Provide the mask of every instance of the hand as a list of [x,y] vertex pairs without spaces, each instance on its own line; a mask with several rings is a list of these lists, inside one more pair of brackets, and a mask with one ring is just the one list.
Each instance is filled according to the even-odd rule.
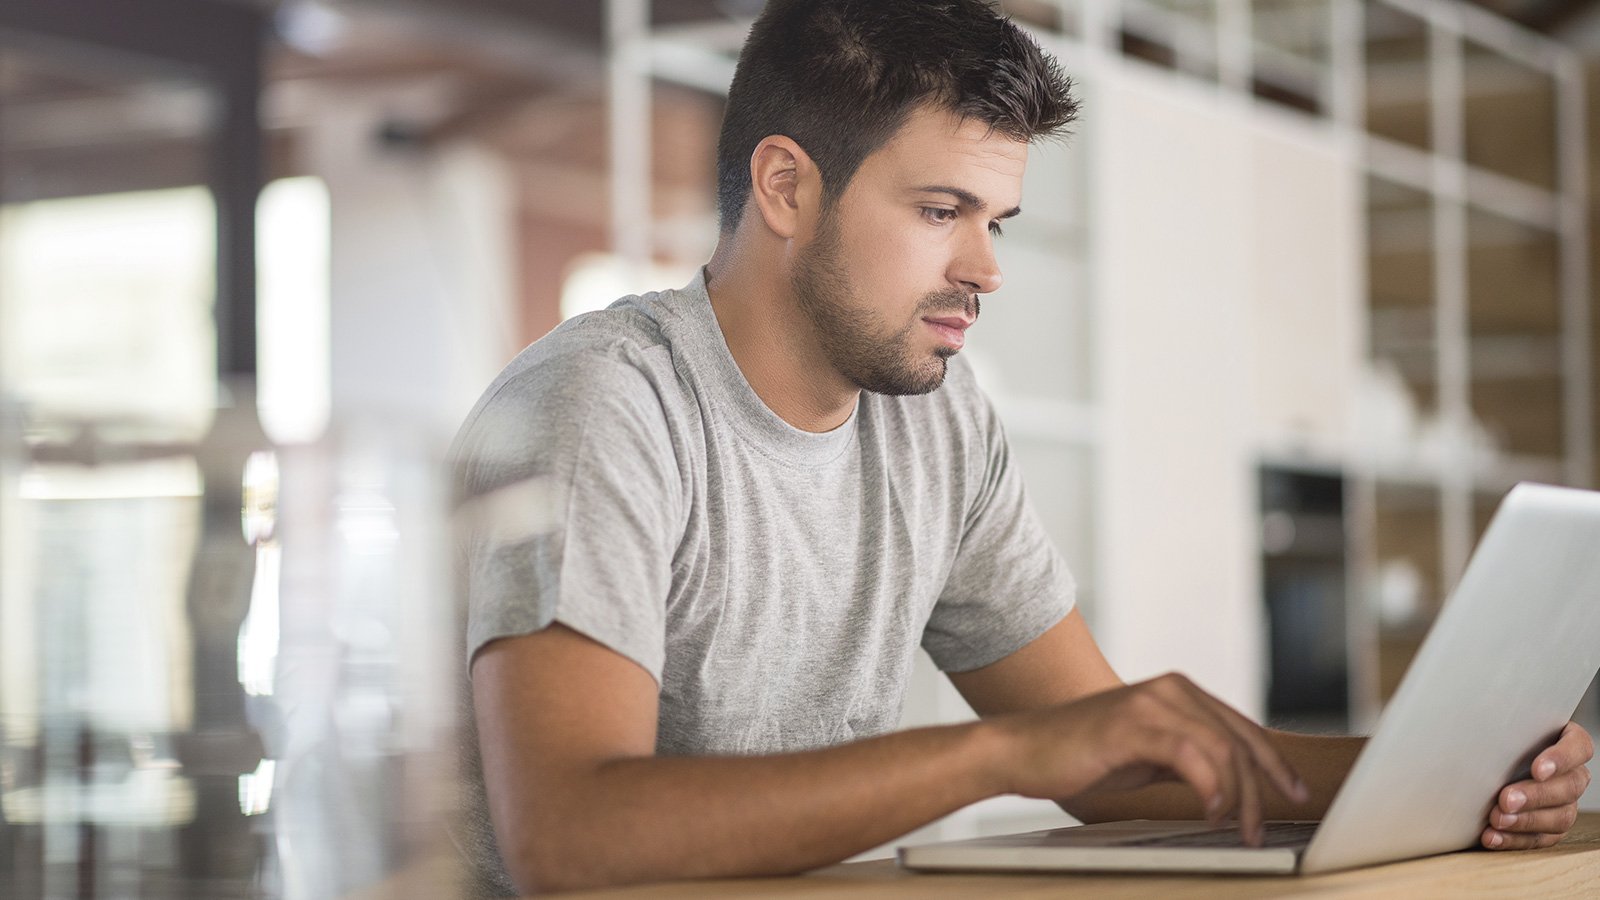
[[1594,755],[1594,744],[1588,733],[1575,723],[1568,722],[1555,744],[1541,752],[1531,764],[1532,779],[1513,783],[1501,789],[1496,806],[1490,811],[1489,824],[1480,837],[1483,846],[1490,849],[1520,849],[1549,847],[1560,841],[1576,820],[1578,800],[1590,784],[1591,777],[1586,765]]
[[1102,791],[1128,790],[1159,781],[1183,780],[1195,790],[1213,825],[1236,815],[1247,843],[1261,844],[1261,799],[1265,782],[1295,802],[1305,802],[1310,794],[1301,779],[1273,747],[1260,727],[1179,675],[1170,674],[1047,709],[996,717],[992,721],[1011,744],[1003,779],[1006,791],[1046,799],[1072,798]]

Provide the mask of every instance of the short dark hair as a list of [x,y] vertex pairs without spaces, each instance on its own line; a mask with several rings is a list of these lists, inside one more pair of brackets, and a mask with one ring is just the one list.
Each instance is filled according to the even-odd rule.
[[838,200],[865,158],[888,141],[918,106],[928,105],[983,122],[993,130],[1023,142],[1061,133],[1076,117],[1079,105],[1070,93],[1071,82],[1033,40],[985,0],[770,0],[753,26],[741,52],[729,94],[717,152],[718,208],[723,233],[736,229],[750,193],[749,160],[758,142],[771,135],[785,135],[800,145],[818,166],[826,206]]

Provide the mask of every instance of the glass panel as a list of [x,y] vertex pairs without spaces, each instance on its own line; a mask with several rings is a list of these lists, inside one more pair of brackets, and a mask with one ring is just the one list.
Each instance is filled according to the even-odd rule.
[[1379,2],[1365,3],[1365,47],[1366,61],[1365,86],[1367,130],[1372,134],[1424,149],[1431,149],[1431,105],[1427,25],[1423,21]]
[[1379,625],[1379,695],[1385,702],[1393,694],[1440,605],[1440,499],[1437,487],[1390,482],[1377,484],[1374,542],[1376,564],[1370,597]]
[[1508,454],[1560,457],[1564,447],[1557,236],[1552,233],[1473,209],[1468,215],[1470,328],[1472,378],[1471,403],[1478,426],[1473,439],[1486,463]]
[[1329,42],[1331,11],[1329,0],[1256,0],[1252,5],[1253,52],[1253,89],[1257,96],[1316,114],[1326,113],[1332,74]]
[[1363,431],[1383,458],[1409,461],[1423,453],[1424,434],[1438,418],[1435,329],[1433,200],[1429,195],[1378,178],[1368,179],[1368,265],[1372,367],[1362,401]]
[[1217,74],[1217,17],[1215,0],[1124,0],[1120,42],[1124,53],[1164,67],[1171,68],[1206,79],[1214,79]]
[[1526,67],[1476,43],[1466,42],[1464,53],[1465,151],[1467,163],[1542,187],[1554,189],[1557,183],[1556,136],[1556,93],[1554,80],[1549,74]]
[[215,329],[216,210],[207,183],[217,102],[205,84],[63,44],[48,53],[0,47],[0,381],[4,384],[0,469],[0,816],[15,837],[11,859],[27,896],[164,895],[187,861],[207,860],[204,869],[218,879],[252,876],[259,839],[238,804],[238,776],[260,762],[260,740],[246,722],[236,671],[236,602],[248,598],[251,553],[239,534],[238,487],[198,448],[216,418]]

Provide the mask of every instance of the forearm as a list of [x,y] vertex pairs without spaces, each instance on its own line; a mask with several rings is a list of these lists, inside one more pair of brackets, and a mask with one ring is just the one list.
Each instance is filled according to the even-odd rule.
[[1001,746],[986,725],[976,723],[901,732],[816,751],[753,757],[644,757],[613,760],[568,781],[558,797],[543,800],[515,836],[520,852],[507,854],[507,862],[524,887],[561,888],[689,877],[788,873],[830,864],[890,840],[954,810],[1000,792]]
[[[1276,748],[1298,772],[1309,789],[1311,798],[1305,803],[1299,804],[1269,789],[1263,798],[1265,819],[1319,819],[1323,817],[1367,738],[1358,736],[1315,736],[1268,730],[1268,737]],[[1128,819],[1153,819],[1196,820],[1205,818],[1201,803],[1192,790],[1182,784],[1168,782],[1140,789],[1061,801],[1062,808],[1086,823]]]

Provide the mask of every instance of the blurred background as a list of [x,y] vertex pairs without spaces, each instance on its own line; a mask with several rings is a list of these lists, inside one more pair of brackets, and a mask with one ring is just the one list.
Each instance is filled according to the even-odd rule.
[[[714,247],[714,142],[737,51],[761,0],[9,0],[0,7],[0,866],[12,897],[440,896],[449,891],[456,715],[462,668],[444,451],[461,417],[510,356],[563,320],[627,293],[683,285]],[[1254,716],[1301,731],[1370,730],[1504,492],[1520,479],[1585,486],[1596,480],[1591,176],[1600,68],[1600,2],[1574,0],[1011,0],[999,4],[1061,60],[1084,99],[1074,136],[1032,152],[1023,207],[998,250],[1007,278],[967,351],[1004,419],[1036,505],[1079,578],[1081,605],[1114,665],[1130,680],[1177,668]],[[1002,797],[964,810],[919,835],[953,837],[1060,823],[1052,806]],[[957,720],[971,713],[923,658],[906,706],[906,725]],[[1591,696],[1577,713],[1594,731],[1600,706]]]

